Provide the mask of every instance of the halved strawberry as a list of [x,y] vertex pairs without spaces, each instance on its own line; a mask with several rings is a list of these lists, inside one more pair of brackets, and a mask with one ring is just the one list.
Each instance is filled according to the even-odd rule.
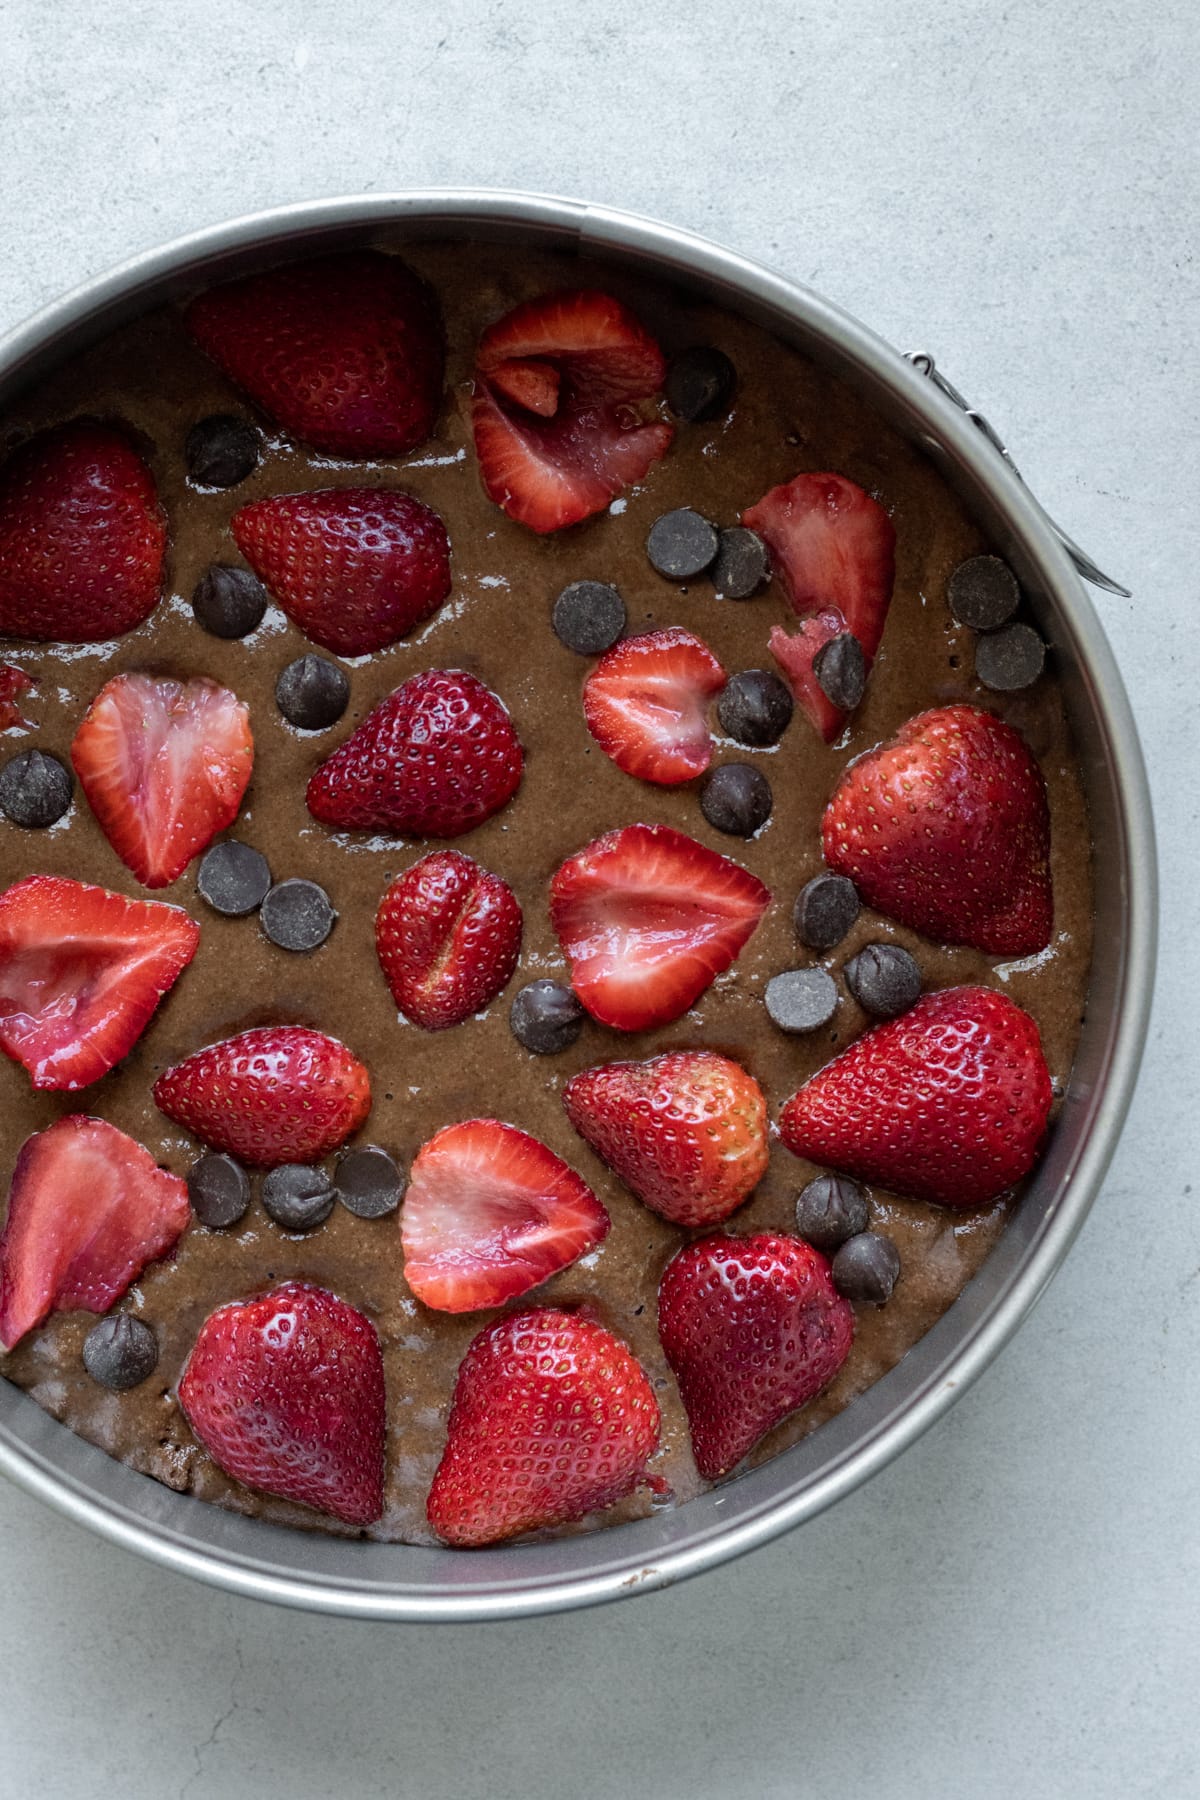
[[0,661],[0,731],[29,724],[22,715],[20,696],[36,685],[36,679],[15,665]]
[[381,967],[397,1005],[409,1020],[430,1031],[452,1027],[489,1005],[509,981],[519,957],[522,932],[522,911],[507,883],[457,851],[434,852],[404,872],[388,887],[375,919],[375,944]]
[[813,667],[814,659],[825,644],[845,631],[845,623],[840,612],[826,608],[804,620],[796,633],[790,633],[776,624],[768,635],[770,652],[783,671],[792,694],[827,743],[832,743],[839,735],[845,723],[846,713],[834,705],[821,687]]
[[712,742],[705,706],[724,687],[727,677],[721,664],[705,644],[686,629],[670,628],[619,641],[595,666],[584,687],[583,704],[588,729],[604,751],[627,774],[662,785],[676,784],[702,774],[711,762]]
[[38,1090],[77,1089],[97,1080],[128,1053],[145,1028],[158,1003],[196,953],[201,929],[182,909],[159,902],[138,900],[59,876],[33,875],[0,894],[0,1049],[24,1067]]
[[492,1119],[475,1119],[441,1130],[421,1148],[413,1164],[401,1220],[406,1279],[414,1294],[430,1308],[457,1313],[495,1306],[525,1293],[597,1246],[609,1231],[609,1216],[582,1179],[540,1141],[512,1126]]
[[635,824],[604,835],[561,864],[551,884],[551,920],[572,968],[572,984],[581,1002],[601,1023],[630,1031],[650,1029],[679,1017],[736,958],[770,902],[770,891],[747,870],[670,827]]
[[659,347],[629,310],[611,296],[593,290],[573,290],[538,297],[517,307],[482,334],[477,354],[472,422],[483,487],[513,519],[541,533],[556,531],[602,510],[626,487],[641,480],[672,442],[672,426],[641,414],[634,405],[656,395],[665,377],[665,363]]
[[71,748],[71,760],[94,815],[116,853],[146,887],[159,888],[177,880],[192,858],[235,819],[253,768],[254,749],[247,706],[231,692],[205,677],[184,682],[145,673],[125,673],[112,678],[96,697],[77,730]]
[[6,1222],[0,1242],[0,1346],[11,1349],[52,1311],[107,1311],[149,1262],[169,1252],[191,1219],[185,1181],[157,1167],[148,1150],[105,1121],[72,1114],[26,1140],[18,1156],[10,1190]]

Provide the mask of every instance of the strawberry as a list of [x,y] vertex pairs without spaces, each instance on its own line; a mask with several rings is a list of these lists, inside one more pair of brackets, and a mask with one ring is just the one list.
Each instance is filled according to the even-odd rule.
[[833,743],[841,733],[847,717],[846,712],[835,706],[821,687],[813,666],[814,660],[826,643],[844,633],[846,626],[841,614],[833,609],[825,608],[803,620],[797,633],[789,633],[778,625],[772,627],[768,641],[771,654],[782,669],[792,694],[826,743]]
[[572,1125],[641,1202],[671,1222],[688,1227],[720,1224],[746,1200],[765,1172],[769,1155],[766,1103],[757,1082],[737,1063],[710,1051],[682,1049],[639,1062],[617,1062],[582,1071],[567,1083],[562,1100]]
[[984,987],[959,987],[926,994],[904,1015],[872,1028],[811,1079],[784,1106],[779,1123],[783,1142],[796,1154],[904,1195],[959,1209],[983,1205],[1026,1176],[1033,1167],[1046,1127],[1053,1090],[1035,1021],[1005,995]]
[[342,656],[355,656],[387,648],[435,612],[450,591],[449,541],[440,515],[409,494],[385,489],[346,488],[268,497],[243,507],[234,515],[230,525],[239,549],[290,619],[316,643]]
[[680,1250],[665,1269],[659,1291],[659,1335],[687,1414],[696,1466],[701,1476],[712,1481],[729,1472],[774,1425],[812,1399],[832,1379],[848,1355],[854,1335],[854,1310],[835,1292],[827,1259],[799,1238],[763,1233],[743,1238],[720,1234],[701,1239]]
[[416,837],[454,837],[472,829],[504,806],[520,785],[524,754],[505,706],[479,679],[461,670],[429,670],[410,677],[374,709],[347,740],[315,771],[307,787],[307,805],[315,819],[339,829],[389,830]]
[[522,913],[511,889],[504,881],[459,852],[448,850],[431,853],[398,877],[387,889],[375,919],[376,952],[395,1002],[408,1019],[427,1030],[440,1030],[458,1024],[490,1004],[506,985],[516,966],[522,938]]
[[0,730],[8,730],[17,727],[26,727],[30,723],[23,717],[21,696],[36,685],[36,679],[15,665],[0,661]]
[[240,388],[290,435],[317,450],[351,459],[401,456],[422,442],[433,430],[442,393],[444,350],[437,304],[428,288],[399,259],[370,250],[310,259],[239,279],[202,294],[187,307],[185,322],[199,344]]
[[726,672],[708,647],[691,633],[678,627],[620,640],[595,666],[584,687],[584,712],[589,731],[608,756],[627,774],[662,785],[677,784],[704,773],[711,761],[712,743],[705,706],[726,684]]
[[114,1126],[95,1118],[71,1114],[26,1140],[19,1152],[10,1190],[6,1222],[0,1241],[0,1347],[10,1350],[53,1311],[80,1309],[103,1314],[151,1261],[169,1253],[190,1220],[190,1209],[185,1181],[157,1167],[149,1152]]
[[585,1313],[543,1308],[508,1314],[478,1333],[459,1368],[444,1451],[426,1503],[430,1524],[443,1540],[457,1547],[478,1547],[579,1518],[609,1506],[636,1488],[659,1441],[660,1410],[648,1377],[624,1344]]
[[554,532],[603,510],[623,489],[643,478],[672,442],[672,426],[642,416],[634,405],[658,394],[666,369],[661,350],[632,313],[611,296],[587,289],[548,294],[520,305],[484,331],[477,354],[471,419],[484,490],[512,518],[540,533]]
[[354,1526],[368,1526],[382,1514],[386,1417],[383,1361],[376,1329],[362,1313],[324,1288],[291,1280],[269,1292],[219,1307],[203,1322],[178,1384],[179,1401],[197,1438],[222,1470],[245,1485],[310,1506]]
[[574,990],[587,1010],[603,1024],[630,1031],[645,1030],[680,1017],[734,960],[754,930],[771,898],[769,890],[748,871],[670,827],[636,824],[605,834],[562,863],[551,884],[551,921],[571,965]]
[[252,771],[254,751],[247,707],[233,693],[205,677],[186,681],[136,672],[117,675],[100,691],[74,735],[70,757],[92,810],[115,852],[145,887],[160,888],[178,879],[192,858],[235,819]]
[[0,474],[0,636],[69,643],[98,642],[129,632],[150,616],[161,594],[167,532],[151,473],[124,435],[106,426],[80,419],[39,434],[18,448]]
[[540,1141],[513,1126],[491,1119],[475,1119],[442,1129],[420,1149],[412,1167],[402,1215],[402,1237],[407,1285],[426,1306],[455,1314],[495,1306],[524,1294],[596,1247],[609,1231],[609,1216],[582,1179]]
[[1044,950],[1050,940],[1054,916],[1049,861],[1049,816],[1044,781],[1020,734],[995,715],[964,704],[928,711],[909,720],[891,742],[856,760],[846,769],[826,809],[823,822],[823,849],[829,868],[853,880],[867,904],[941,943],[966,945],[993,955],[1020,957]]
[[249,1164],[260,1166],[314,1162],[339,1145],[361,1125],[371,1108],[369,1072],[339,1040],[300,1025],[255,1028],[202,1049],[164,1072],[153,1086],[154,1101],[167,1116],[205,1142]]
[[100,1078],[126,1055],[143,1032],[159,1002],[194,956],[201,929],[182,909],[159,902],[138,900],[60,876],[32,875],[0,895],[0,1049],[27,1069],[37,1090],[79,1089]]

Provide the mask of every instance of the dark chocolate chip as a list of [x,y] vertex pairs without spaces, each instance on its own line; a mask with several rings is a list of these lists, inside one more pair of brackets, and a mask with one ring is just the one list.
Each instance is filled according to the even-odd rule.
[[735,366],[722,351],[710,346],[694,346],[675,356],[670,363],[665,382],[665,393],[669,406],[677,416],[689,422],[699,422],[721,416],[728,410],[736,380]]
[[285,1230],[300,1232],[310,1230],[323,1223],[328,1217],[334,1205],[335,1190],[322,1169],[286,1163],[271,1170],[264,1179],[262,1190],[263,1205],[269,1216]]
[[201,1224],[210,1229],[225,1229],[239,1222],[246,1213],[250,1200],[250,1185],[246,1170],[229,1154],[213,1152],[204,1156],[192,1166],[187,1175],[187,1188],[193,1212]]
[[122,1392],[137,1386],[152,1374],[158,1361],[158,1346],[155,1334],[144,1322],[126,1313],[118,1313],[102,1319],[89,1331],[84,1341],[82,1356],[87,1373],[99,1384],[113,1391]]
[[571,989],[552,979],[540,979],[522,988],[514,998],[510,1012],[510,1030],[524,1048],[537,1055],[553,1055],[565,1051],[578,1040],[585,1018],[585,1008]]
[[744,527],[732,527],[719,531],[717,556],[711,571],[712,582],[719,598],[738,601],[750,598],[764,586],[770,576],[771,564],[766,546],[756,533]]
[[611,585],[591,580],[581,580],[572,583],[562,590],[553,608],[552,622],[555,633],[567,648],[581,655],[599,655],[613,646],[622,635],[626,625],[626,609],[619,593]]
[[1020,590],[1015,575],[1005,562],[993,555],[980,555],[964,561],[951,574],[947,587],[947,600],[951,614],[959,623],[981,632],[996,630],[1012,617],[1020,601]]
[[268,892],[261,905],[260,922],[265,935],[277,946],[293,952],[309,952],[323,944],[331,931],[337,915],[324,889],[309,880],[293,878],[276,884]]
[[848,1239],[837,1251],[832,1260],[832,1278],[840,1294],[846,1299],[876,1305],[883,1305],[890,1299],[900,1272],[900,1257],[893,1241],[887,1236],[873,1232],[862,1232]]
[[197,889],[201,897],[216,911],[226,916],[237,917],[248,915],[259,907],[271,886],[271,873],[265,857],[257,850],[241,842],[229,840],[217,843],[208,850],[200,863],[197,876]]
[[221,639],[233,640],[245,637],[260,625],[267,609],[268,596],[264,587],[250,571],[234,566],[213,564],[199,580],[192,594],[192,608],[197,621],[205,631]]
[[0,812],[15,825],[30,829],[45,828],[57,822],[70,808],[73,792],[72,775],[55,756],[32,748],[13,757],[0,772]]
[[794,708],[793,698],[785,683],[774,673],[757,668],[734,674],[723,691],[718,706],[718,716],[722,729],[737,742],[752,747],[766,747],[779,741],[791,720]]
[[1033,684],[1043,672],[1047,648],[1040,636],[1028,625],[1018,622],[977,639],[975,654],[975,674],[984,685],[995,691],[1008,692],[1020,690]]
[[866,663],[861,644],[853,633],[842,633],[823,644],[814,657],[812,664],[813,673],[822,691],[834,706],[845,711],[852,711],[862,700],[866,682]]
[[749,764],[731,763],[720,766],[709,775],[701,791],[700,801],[701,809],[708,823],[721,832],[745,838],[753,836],[766,822],[772,811],[772,791],[766,776]]
[[290,723],[302,730],[321,730],[329,727],[342,717],[349,700],[350,684],[344,671],[324,658],[310,653],[295,660],[282,671],[276,685],[275,696],[278,709]]
[[914,958],[900,946],[888,943],[873,943],[866,946],[846,964],[843,972],[850,992],[863,1010],[878,1018],[894,1018],[915,1004],[921,993],[922,981],[920,969]]
[[185,446],[185,456],[189,475],[198,485],[216,488],[229,488],[246,479],[257,467],[260,455],[260,433],[246,420],[235,415],[219,414],[209,416],[197,422],[188,433]]
[[764,999],[769,1016],[780,1029],[794,1033],[810,1032],[823,1026],[832,1018],[838,1003],[838,990],[832,976],[821,967],[789,971],[776,976],[767,984]]
[[793,915],[795,929],[800,940],[810,948],[821,951],[832,949],[843,940],[856,921],[860,908],[860,900],[853,882],[845,876],[823,872],[809,881],[801,891],[795,904]]
[[869,1222],[869,1206],[866,1191],[856,1182],[841,1175],[822,1175],[807,1184],[798,1197],[796,1205],[796,1228],[799,1235],[824,1254],[830,1255],[849,1239],[865,1231]]
[[356,1216],[368,1219],[380,1218],[396,1210],[407,1184],[392,1157],[375,1145],[347,1151],[339,1158],[335,1172],[336,1192],[343,1205]]
[[698,513],[688,508],[678,508],[661,516],[650,529],[646,544],[647,555],[655,570],[668,579],[685,581],[701,574],[712,565],[719,549],[717,530]]

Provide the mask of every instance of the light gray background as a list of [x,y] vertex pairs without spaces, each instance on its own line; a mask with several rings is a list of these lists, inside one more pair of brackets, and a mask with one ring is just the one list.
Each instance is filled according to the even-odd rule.
[[160,1800],[163,1795],[532,1800],[561,1796],[853,1796],[870,1785],[891,1799],[1189,1796],[1200,1792],[1196,1742],[1200,1295],[1196,1166],[1197,496],[1197,34],[1192,0],[659,0],[398,0],[0,1],[0,328],[130,251],[232,213],[337,192],[460,182],[557,190],[642,211],[706,232],[818,286],[904,348],[931,347],[960,386],[1001,424],[1036,492],[1136,600],[1098,599],[1144,732],[1163,852],[1165,940],[1152,1042],[1123,1148],[1081,1243],[1019,1340],[943,1424],[866,1490],[788,1540],[689,1586],[597,1612],[493,1628],[392,1629],[310,1619],[219,1596],[93,1541],[14,1490],[0,1488],[0,1795]]

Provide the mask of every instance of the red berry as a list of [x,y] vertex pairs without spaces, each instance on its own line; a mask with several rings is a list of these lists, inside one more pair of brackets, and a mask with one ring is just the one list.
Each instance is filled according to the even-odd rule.
[[619,641],[595,666],[584,687],[584,712],[589,731],[609,757],[627,774],[655,783],[676,784],[702,774],[711,762],[712,740],[706,713],[707,703],[725,686],[726,672],[708,647],[687,630],[673,628]]
[[377,955],[396,1004],[409,1020],[429,1031],[455,1026],[490,1004],[504,988],[516,967],[522,936],[522,912],[508,884],[456,850],[431,853],[394,880],[387,890],[376,916],[375,931]]
[[0,730],[8,730],[15,727],[27,726],[29,722],[24,718],[21,709],[22,703],[20,696],[36,685],[36,679],[15,665],[0,661]]

